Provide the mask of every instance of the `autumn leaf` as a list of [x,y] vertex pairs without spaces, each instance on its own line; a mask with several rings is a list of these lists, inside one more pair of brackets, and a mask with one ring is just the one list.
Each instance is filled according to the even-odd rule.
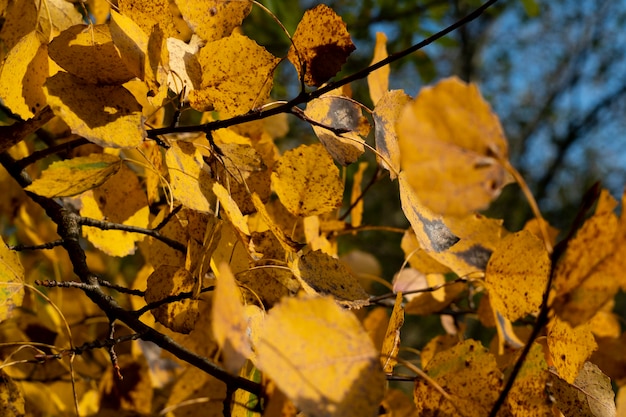
[[396,130],[396,123],[405,105],[410,101],[410,97],[400,90],[395,90],[391,91],[385,91],[377,102],[376,106],[372,115],[375,127],[375,133],[376,149],[381,156],[377,155],[383,168],[389,171],[391,179],[395,179],[400,169],[400,150]]
[[24,119],[28,119],[32,117],[40,110],[44,108],[47,102],[46,97],[41,87],[49,74],[47,52],[47,47],[42,44],[37,33],[33,31],[19,40],[17,44],[10,50],[0,72],[0,97],[4,105],[8,107],[12,112]]
[[522,231],[506,237],[500,242],[488,263],[485,278],[485,284],[490,296],[490,301],[495,309],[512,322],[539,310],[550,272],[550,258],[542,241],[527,231]]
[[4,370],[0,370],[0,411],[4,417],[18,417],[25,416],[25,401],[22,392],[14,381],[6,374]]
[[[389,65],[385,65],[384,67],[378,69],[367,76],[367,80],[371,99],[374,105],[378,105],[379,100],[388,92],[390,69]],[[384,32],[376,32],[376,43],[374,49],[374,55],[370,64],[371,65],[383,60],[388,56],[386,45],[387,38]]]
[[[335,160],[342,165],[346,166],[356,161],[364,152],[364,138],[369,131],[369,124],[363,116],[359,105],[345,97],[325,95],[308,103],[304,114],[313,121],[312,128],[320,141]],[[340,135],[327,128],[343,130]]]
[[220,202],[222,208],[233,225],[242,233],[246,235],[250,234],[249,228],[247,222],[238,207],[225,188],[220,183],[214,183],[212,189],[217,198]]
[[[190,293],[193,289],[195,280],[186,269],[167,265],[160,265],[148,278],[145,299],[148,304],[161,301],[169,297],[176,296],[182,293]],[[179,301],[169,302],[151,310],[152,314],[158,322],[176,332],[187,334],[193,330],[199,317],[199,300],[187,298]]]
[[548,326],[547,343],[552,361],[560,377],[569,383],[573,383],[584,364],[598,346],[588,324],[583,324],[573,329],[567,322],[561,321],[558,317],[554,317]]
[[508,156],[507,144],[499,120],[481,96],[476,85],[466,84],[455,78],[451,78],[442,81],[435,86],[422,89],[414,101],[405,107],[396,125],[401,154],[401,166],[405,174],[408,185],[416,192],[422,202],[434,212],[448,215],[461,216],[487,207],[509,181],[506,171],[499,161],[506,160]]
[[414,391],[415,402],[419,413],[426,415],[436,414],[449,415],[474,416],[478,417],[487,415],[498,394],[503,374],[498,370],[495,358],[479,342],[469,339],[449,349],[436,353],[432,359],[423,367],[427,374],[448,394],[448,398],[444,397],[441,392],[422,379],[417,379]]
[[244,18],[249,14],[252,7],[252,2],[242,1],[198,0],[193,1],[183,0],[177,0],[176,2],[185,20],[196,34],[206,41],[209,42],[221,39],[230,35],[234,29],[240,26]]
[[79,157],[55,162],[50,165],[47,169],[43,171],[40,178],[36,180],[29,186],[26,189],[36,194],[48,197],[62,197],[73,196],[97,187],[102,184],[119,170],[121,165],[121,160],[116,156],[104,153],[98,153],[83,157]]
[[[198,60],[202,68],[202,82],[201,89],[191,91],[189,97],[192,107],[200,111],[215,110],[223,117],[233,116],[244,113],[265,103],[269,96],[273,81],[272,74],[279,60],[251,39],[237,33],[228,37],[211,42],[202,48],[198,55]],[[231,2],[221,4],[241,4],[248,5],[248,3]]]
[[142,28],[129,17],[121,14],[113,10],[111,13],[111,19],[109,28],[112,40],[115,46],[119,50],[121,60],[123,61],[129,71],[137,77],[143,80],[145,76],[146,58],[148,47],[149,36]]
[[381,364],[385,373],[389,375],[393,373],[393,370],[398,361],[397,358],[400,346],[400,330],[404,322],[404,310],[402,306],[402,293],[400,292],[396,295],[396,299],[384,338],[381,351]]
[[359,308],[368,304],[369,296],[360,285],[357,280],[340,261],[318,250],[303,255],[295,259],[291,265],[291,269],[294,275],[300,282],[303,288],[308,294],[317,295],[331,295],[339,304],[354,308]]
[[314,298],[297,299],[287,298],[269,312],[255,348],[257,353],[257,366],[307,415],[358,417],[376,414],[384,392],[385,377],[380,367],[379,355],[368,336],[354,315],[338,306],[332,298]]
[[320,144],[310,145],[311,146],[302,145],[295,149],[285,152],[277,162],[271,177],[272,185],[281,201],[290,212],[297,216],[308,216],[328,213],[341,205],[343,194],[343,184],[339,177],[339,172],[332,159]]
[[70,126],[72,132],[84,137],[92,142],[104,147],[127,148],[138,146],[143,140],[146,134],[143,125],[143,118],[140,106],[131,93],[122,86],[112,85],[99,85],[83,82],[79,78],[67,73],[60,72],[47,80],[44,88],[49,104],[57,116]]
[[16,252],[9,249],[4,242],[0,240],[0,323],[13,315],[13,310],[21,305],[24,297],[24,269]]
[[325,5],[320,4],[314,8],[305,12],[292,38],[292,45],[288,54],[288,59],[296,68],[300,77],[308,85],[319,86],[330,79],[339,71],[349,55],[355,48],[347,31],[345,23],[332,9]]

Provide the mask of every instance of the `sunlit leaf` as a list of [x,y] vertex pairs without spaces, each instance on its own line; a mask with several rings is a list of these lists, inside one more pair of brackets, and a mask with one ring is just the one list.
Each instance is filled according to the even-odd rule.
[[[327,95],[311,101],[307,105],[305,115],[315,122],[312,127],[320,141],[336,161],[342,165],[346,166],[356,161],[364,151],[364,139],[360,136],[367,136],[369,129],[368,121],[362,115],[360,106],[344,97]],[[339,135],[325,127],[346,130]]]
[[120,13],[129,17],[147,33],[151,32],[155,24],[158,24],[160,28],[164,33],[166,37],[174,37],[180,35],[174,24],[174,19],[169,4],[168,0],[118,0],[118,5]]
[[339,171],[328,154],[320,144],[310,145],[311,146],[302,145],[295,149],[285,152],[277,162],[271,177],[272,185],[281,201],[290,212],[297,216],[308,216],[330,212],[340,206],[343,198],[343,183],[339,177]]
[[[176,296],[182,293],[190,293],[193,289],[195,281],[187,269],[166,265],[160,265],[148,278],[145,299],[148,304],[164,300],[168,297]],[[186,334],[191,332],[194,328],[199,316],[199,301],[188,296],[185,300],[171,301],[151,310],[151,312],[157,321],[175,332]]]
[[382,346],[381,353],[381,364],[385,373],[388,374],[392,374],[394,368],[398,361],[397,358],[400,346],[400,330],[404,322],[404,310],[402,306],[402,294],[400,291],[396,297],[396,301],[394,305],[387,329]]
[[431,293],[425,293],[413,299],[405,305],[405,314],[414,314],[425,315],[440,311],[447,307],[467,289],[467,284],[459,282],[445,286],[445,297],[443,301],[436,300]]
[[400,170],[400,152],[396,130],[396,122],[400,115],[405,105],[410,101],[410,97],[401,90],[393,90],[391,91],[385,91],[377,102],[376,106],[372,115],[375,126],[375,133],[376,149],[384,159],[380,158],[380,162],[383,167],[388,170],[392,179],[396,178],[397,174]]
[[443,80],[435,86],[422,89],[416,99],[406,106],[396,125],[401,153],[401,165],[408,183],[424,204],[437,213],[460,216],[475,210],[485,209],[493,199],[498,196],[503,186],[510,181],[504,168],[498,161],[508,158],[507,144],[499,120],[481,96],[476,85],[464,83],[455,78]]
[[79,157],[55,162],[42,172],[42,176],[25,189],[27,190],[46,197],[64,197],[76,195],[99,186],[120,169],[121,164],[121,160],[116,156],[104,153],[98,153],[83,157]]
[[206,168],[201,154],[193,143],[179,141],[173,143],[166,153],[166,162],[170,177],[170,183],[174,197],[180,201],[186,207],[203,212],[211,212],[215,199],[212,189],[213,179]]
[[175,94],[186,93],[181,97],[186,100],[190,91],[201,87],[202,81],[202,69],[198,60],[197,54],[201,45],[196,41],[200,39],[196,37],[187,43],[175,38],[169,38],[165,41],[169,52],[169,63],[168,86]]
[[210,42],[216,40],[229,36],[236,27],[240,26],[244,18],[249,14],[252,7],[252,2],[246,1],[195,0],[194,1],[184,0],[175,0],[185,20],[196,34],[206,41]]
[[49,103],[56,115],[60,116],[70,127],[73,132],[103,147],[125,148],[138,146],[143,140],[145,136],[141,107],[130,92],[121,86],[107,85],[98,85],[82,82],[79,78],[67,73],[60,72],[47,80],[44,89]]
[[24,268],[19,259],[17,252],[10,250],[2,240],[0,240],[0,322],[10,318],[14,309],[22,304],[24,293]]
[[485,283],[490,295],[490,300],[495,309],[511,321],[519,319],[528,314],[538,312],[550,273],[550,258],[543,242],[528,231],[522,231],[506,237],[501,241],[487,265]]
[[321,4],[310,10],[306,11],[297,28],[292,39],[293,44],[289,51],[288,58],[296,68],[300,76],[307,85],[318,86],[327,81],[339,71],[349,55],[355,48],[347,31],[345,23],[332,9],[325,5]]
[[573,382],[568,383],[557,376],[552,376],[552,385],[550,391],[555,399],[556,406],[565,416],[580,417],[586,416],[603,417],[612,417],[616,416],[616,408],[614,392],[609,378],[595,365],[589,362],[585,362],[579,374]]
[[340,261],[318,250],[319,251],[310,252],[295,259],[291,268],[293,273],[302,285],[304,290],[309,294],[328,295],[333,296],[338,303],[354,308],[358,308],[368,304],[369,295],[362,288],[357,280]]
[[353,177],[353,183],[350,202],[352,208],[350,213],[351,225],[354,228],[361,226],[363,217],[364,205],[361,184],[364,173],[368,166],[367,162],[358,163],[358,168]]
[[271,378],[295,405],[308,415],[355,417],[375,415],[384,392],[385,378],[380,366],[379,355],[368,336],[354,315],[338,306],[332,298],[316,298],[294,299],[287,298],[270,311],[256,346],[258,367]]
[[421,379],[417,379],[414,392],[415,402],[421,415],[447,415],[474,416],[478,417],[488,415],[490,409],[497,397],[501,383],[502,375],[498,368],[494,357],[478,342],[469,339],[449,349],[437,353],[424,367],[427,374],[450,396],[450,400],[445,399],[442,394],[427,382]]
[[219,183],[214,183],[212,190],[220,202],[222,208],[234,226],[242,233],[249,235],[250,233],[246,219],[244,217],[234,201],[230,196],[227,190]]
[[[377,105],[379,100],[386,94],[388,90],[390,69],[389,65],[385,65],[385,66],[371,73],[367,76],[367,80],[369,89],[370,97],[373,103]],[[386,45],[387,37],[383,32],[376,32],[376,43],[374,49],[374,55],[371,64],[374,64],[388,57]]]
[[0,73],[0,97],[4,105],[8,107],[12,112],[24,119],[29,119],[46,105],[46,97],[41,87],[49,73],[48,67],[47,50],[46,46],[42,44],[37,33],[33,31],[19,40],[17,44],[9,51]]
[[145,74],[146,58],[148,46],[148,34],[141,29],[141,27],[130,18],[115,11],[111,11],[111,21],[109,27],[112,41],[119,52],[121,59],[124,63],[129,71],[139,78],[144,79]]
[[[211,109],[218,111],[224,117],[242,114],[265,103],[268,98],[273,82],[272,74],[279,60],[251,39],[237,33],[228,37],[211,42],[202,48],[198,55],[198,60],[202,68],[202,82],[201,89],[192,91],[189,96],[191,106],[200,111],[205,111]],[[247,2],[233,2],[221,4],[241,4],[248,5]]]
[[76,25],[64,31],[51,42],[48,47],[50,58],[69,73],[83,80],[83,82],[102,85],[120,85],[136,76],[133,72],[129,71],[112,39],[110,30],[108,25],[98,25],[94,26],[82,25]]
[[548,327],[547,342],[551,357],[559,376],[569,383],[573,383],[583,365],[597,348],[597,344],[588,324],[583,324],[573,329],[568,323],[554,317]]

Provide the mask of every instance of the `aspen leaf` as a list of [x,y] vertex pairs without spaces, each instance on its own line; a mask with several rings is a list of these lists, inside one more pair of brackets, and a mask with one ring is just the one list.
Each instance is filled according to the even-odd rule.
[[555,399],[555,405],[564,415],[575,417],[591,416],[598,417],[616,417],[616,411],[615,395],[611,384],[611,380],[595,365],[589,362],[585,362],[579,374],[573,382],[569,383],[556,376],[551,377],[552,383],[550,390]]
[[368,165],[367,162],[359,163],[357,171],[353,174],[353,183],[350,201],[352,209],[350,214],[351,222],[351,226],[354,228],[361,226],[364,208],[361,184],[364,173]]
[[[181,252],[156,239],[148,237],[148,261],[155,269],[160,265],[171,265],[180,266],[184,265],[185,257]],[[189,238],[188,234],[179,217],[173,217],[160,229],[160,233],[164,236],[179,242],[186,242]],[[169,209],[163,208],[151,222],[151,228],[159,225],[169,213]]]
[[[388,90],[390,69],[389,65],[385,65],[384,67],[378,69],[367,76],[367,80],[369,89],[370,97],[374,105],[377,105],[379,100],[386,94]],[[387,39],[386,35],[382,32],[376,32],[376,41],[374,49],[374,55],[370,65],[374,64],[388,57],[386,45]]]
[[449,349],[455,346],[459,343],[459,337],[449,334],[436,336],[427,343],[422,350],[420,355],[421,365],[424,369],[430,361],[438,353]]
[[400,330],[404,322],[404,310],[402,306],[402,293],[400,292],[396,295],[396,299],[381,349],[381,364],[385,373],[389,375],[393,373],[393,369],[397,363],[397,357],[400,346]]
[[299,283],[290,271],[282,269],[273,268],[271,267],[252,269],[238,273],[236,278],[245,288],[249,289],[246,299],[249,303],[258,302],[260,300],[265,308],[269,309],[284,297],[295,294],[300,287]]
[[416,99],[404,108],[396,126],[401,153],[401,165],[409,185],[416,192],[423,203],[436,213],[459,216],[487,207],[509,181],[508,175],[499,161],[507,158],[507,144],[499,120],[481,96],[476,85],[466,84],[454,77],[442,81],[435,86],[422,89]]
[[112,10],[111,13],[111,19],[109,29],[111,34],[111,38],[119,52],[121,60],[123,61],[129,71],[137,77],[143,80],[145,76],[146,56],[148,48],[148,34],[142,30],[140,26],[129,17]]
[[145,136],[141,107],[130,92],[121,86],[107,85],[98,85],[85,83],[71,74],[60,72],[47,80],[44,89],[48,98],[48,102],[56,115],[69,125],[73,133],[82,136],[92,142],[104,147],[127,148],[138,146],[143,140]]
[[[224,382],[195,367],[186,367],[184,371],[179,374],[170,391],[166,404],[166,408],[175,410],[165,414],[164,412],[158,413],[162,415],[184,417],[223,417],[223,403],[226,397],[227,388]],[[201,399],[209,399],[209,401],[204,401]],[[236,393],[243,391],[238,389]],[[232,417],[236,417],[234,413]]]
[[112,39],[110,30],[108,25],[89,26],[80,24],[71,27],[65,30],[50,43],[48,47],[49,56],[61,67],[69,73],[83,80],[83,82],[101,85],[120,85],[134,78],[136,75],[128,69]]
[[217,198],[220,202],[222,208],[235,228],[245,235],[250,235],[250,233],[247,222],[238,207],[225,188],[220,183],[214,183],[212,189]]
[[200,38],[195,37],[188,44],[176,38],[169,38],[165,41],[169,52],[169,63],[168,86],[174,93],[178,94],[185,93],[182,99],[187,100],[189,91],[200,88],[202,81],[202,69],[198,61],[197,54],[201,45],[194,41]]
[[299,299],[287,298],[270,311],[255,347],[257,354],[257,365],[306,415],[356,417],[375,415],[383,397],[385,382],[384,374],[380,368],[379,356],[368,335],[354,315],[338,306],[332,298],[316,298]]
[[439,312],[448,306],[456,299],[467,289],[467,284],[460,282],[458,282],[445,286],[445,297],[443,301],[440,301],[433,297],[433,295],[429,293],[425,293],[413,299],[405,305],[405,314],[411,314],[426,315],[435,312]]
[[47,169],[43,171],[41,176],[25,189],[36,194],[51,198],[73,196],[94,188],[102,184],[119,170],[121,165],[121,160],[116,156],[103,153],[98,153],[87,156],[74,158],[52,163]]
[[346,166],[356,161],[364,152],[364,139],[360,136],[366,136],[370,128],[366,128],[368,122],[362,115],[360,106],[344,97],[330,96],[323,96],[308,103],[305,112],[306,116],[317,123],[330,128],[348,130],[344,133],[336,134],[330,130],[316,124],[312,124],[312,128],[320,141],[336,161],[342,165]]
[[532,347],[524,362],[507,398],[504,408],[509,413],[506,415],[519,416],[537,417],[541,416],[548,417],[555,415],[552,412],[552,407],[546,394],[541,395],[546,389],[546,385],[549,379],[548,368],[542,346],[536,342]]
[[186,0],[175,0],[184,19],[195,33],[203,39],[209,42],[221,39],[230,35],[234,29],[240,26],[244,18],[249,14],[252,7],[252,2],[246,1],[197,0],[192,1]]
[[218,267],[219,273],[214,294],[212,309],[212,326],[216,341],[222,350],[226,369],[232,373],[238,373],[242,367],[246,359],[252,355],[250,340],[247,333],[248,325],[242,302],[241,292],[227,263],[221,263]]
[[32,117],[47,104],[46,97],[41,87],[49,73],[48,67],[47,50],[46,46],[42,45],[37,32],[33,31],[25,36],[9,51],[0,73],[0,96],[2,103],[14,113],[24,119],[28,119]]
[[490,295],[490,301],[495,309],[511,321],[515,321],[529,314],[537,312],[540,306],[550,272],[550,258],[542,241],[527,231],[521,231],[504,238],[500,243],[491,257],[487,266],[485,281],[485,285]]
[[301,245],[289,238],[279,226],[272,219],[260,198],[256,193],[252,193],[252,201],[258,213],[276,238],[286,253],[294,253],[300,250],[303,245]]
[[2,370],[0,370],[0,413],[6,417],[20,417],[25,416],[25,402],[23,394],[15,382]]
[[590,357],[593,351],[597,349],[597,344],[588,324],[583,324],[573,329],[567,322],[561,321],[558,317],[554,317],[548,326],[547,343],[552,360],[559,376],[569,383],[573,383],[586,360]]
[[[269,97],[273,81],[272,74],[279,60],[251,39],[237,33],[228,37],[211,42],[202,48],[198,55],[198,60],[202,68],[202,88],[190,92],[189,99],[192,107],[200,111],[205,111],[213,109],[219,112],[222,117],[227,117],[245,113],[254,108],[264,104]],[[250,5],[246,2],[232,2],[223,4],[239,4]]]
[[12,311],[21,305],[24,295],[24,268],[19,259],[17,252],[10,250],[0,238],[0,322],[4,321],[12,316]]
[[[148,304],[166,299],[167,297],[180,295],[179,294],[192,291],[196,281],[186,269],[167,265],[160,265],[148,278],[145,299]],[[199,316],[199,301],[194,299],[187,299],[183,300],[170,302],[151,310],[151,312],[157,321],[175,332],[186,334],[190,333],[194,328]]]
[[42,31],[46,36],[49,39],[56,36],[62,31],[72,26],[83,23],[83,18],[73,3],[63,0],[48,0],[44,6],[40,2],[35,3],[40,14],[39,19],[39,24],[41,25]]
[[375,136],[376,148],[382,159],[377,155],[383,168],[389,171],[391,179],[395,179],[400,169],[400,150],[396,130],[396,122],[406,104],[410,102],[410,97],[401,90],[395,90],[391,91],[385,91],[377,102],[376,106],[372,115],[375,127]]
[[296,68],[300,77],[307,85],[319,86],[327,81],[337,73],[355,47],[352,42],[345,23],[332,9],[325,5],[321,4],[314,8],[306,11],[298,25],[292,39],[292,45],[288,54],[288,59]]
[[271,178],[272,185],[284,206],[294,215],[303,217],[328,213],[341,205],[343,194],[343,184],[339,177],[339,170],[334,164],[329,154],[318,144],[308,146],[303,145],[284,153],[275,165]]
[[434,388],[427,382],[421,379],[416,380],[414,395],[416,406],[421,415],[454,415],[482,417],[488,414],[491,407],[497,398],[503,376],[497,367],[495,357],[488,352],[479,342],[469,339],[453,347],[435,354],[424,367],[425,372],[446,392],[450,395],[451,400],[445,399],[439,391]]
[[386,410],[386,413],[380,415],[387,417],[419,417],[417,410],[413,402],[404,391],[397,389],[391,388],[387,389],[381,406]]
[[440,273],[444,274],[450,272],[450,268],[442,264],[433,258],[423,249],[422,249],[417,240],[415,233],[412,229],[408,229],[404,234],[401,243],[401,247],[410,266],[416,269],[418,268],[421,272],[426,274],[431,273]]
[[368,304],[369,295],[363,290],[356,278],[352,276],[345,266],[338,260],[318,250],[303,255],[295,259],[291,267],[293,273],[300,282],[303,288],[308,294],[329,295],[335,298],[338,303],[353,308],[359,308]]
[[174,22],[174,18],[168,0],[118,0],[118,5],[120,13],[131,18],[138,26],[142,28],[145,33],[150,33],[157,23],[167,38],[179,36],[180,34],[175,27]]
[[178,200],[186,207],[199,211],[208,213],[212,212],[212,206],[215,199],[212,189],[213,179],[206,168],[201,154],[193,143],[179,141],[173,143],[166,153],[166,162],[170,177],[170,183],[174,197]]

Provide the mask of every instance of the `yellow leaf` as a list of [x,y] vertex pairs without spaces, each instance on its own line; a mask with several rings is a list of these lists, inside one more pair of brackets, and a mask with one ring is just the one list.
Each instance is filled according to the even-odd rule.
[[579,374],[573,382],[567,383],[559,377],[554,376],[551,381],[550,391],[555,399],[555,405],[565,416],[572,417],[599,416],[615,416],[617,411],[616,409],[615,396],[610,379],[595,365],[589,362],[585,362]]
[[214,183],[212,189],[214,193],[220,202],[222,208],[231,222],[235,227],[238,230],[246,235],[250,235],[250,233],[247,222],[236,204],[226,189],[220,183]]
[[300,284],[290,271],[283,269],[275,268],[271,266],[253,269],[237,273],[237,280],[248,290],[246,300],[251,303],[261,301],[263,306],[268,309],[277,303],[284,297],[291,295],[295,295],[300,287]]
[[417,379],[414,392],[415,402],[421,415],[453,415],[482,417],[488,414],[499,393],[503,374],[498,370],[495,358],[479,342],[472,340],[466,340],[449,349],[436,353],[432,359],[428,361],[424,368],[427,373],[443,390],[449,394],[450,400],[445,399],[442,394],[426,381],[421,379]]
[[[87,3],[90,15],[92,18],[94,23],[98,24],[102,24],[106,22],[109,16],[111,8],[111,4],[106,0],[87,0]],[[118,7],[121,7],[122,1],[118,1]],[[126,13],[124,10],[123,12],[125,15]]]
[[199,0],[175,0],[185,20],[196,34],[206,41],[211,42],[229,36],[234,29],[240,26],[244,18],[249,14],[252,7],[252,2],[246,1]]
[[174,197],[178,200],[186,207],[202,212],[211,213],[215,201],[215,197],[212,190],[213,179],[206,168],[201,154],[193,143],[179,141],[175,141],[166,153],[166,162],[170,177],[170,183]]
[[[345,97],[327,95],[311,101],[307,104],[305,115],[316,123],[312,124],[312,128],[322,144],[337,162],[344,166],[348,165],[356,161],[364,152],[364,139],[360,136],[367,136],[369,129],[367,120],[363,116],[359,105]],[[338,134],[322,126],[326,126],[330,128],[348,130],[344,133]]]
[[183,99],[187,100],[189,91],[200,88],[202,81],[202,69],[198,61],[197,54],[201,46],[195,41],[200,38],[194,37],[188,44],[181,40],[174,38],[168,38],[166,41],[167,50],[169,51],[169,63],[170,71],[168,75],[168,86],[175,94],[179,95],[184,92]]
[[427,274],[432,273],[439,273],[444,274],[450,272],[450,268],[442,264],[429,255],[425,250],[421,248],[417,240],[415,233],[412,229],[408,229],[403,236],[401,243],[401,247],[405,255],[405,258],[413,268],[418,269],[419,267],[420,272]]
[[252,197],[252,201],[258,213],[269,228],[280,244],[286,253],[294,253],[301,249],[302,246],[288,237],[285,233],[274,221],[270,216],[265,206],[257,194],[253,192]]
[[[157,414],[161,415],[165,415],[169,417],[179,416],[194,417],[223,417],[223,403],[227,394],[227,388],[224,382],[193,366],[188,366],[181,372],[170,390],[165,409],[172,410],[166,414],[162,411]],[[236,393],[245,392],[237,389]],[[210,399],[204,402],[203,399]]]
[[[195,280],[186,269],[167,265],[160,265],[148,278],[145,299],[148,304],[164,300],[168,297],[176,296],[182,293],[191,293],[194,287]],[[186,334],[192,332],[199,317],[199,301],[196,299],[187,298],[179,301],[173,301],[163,304],[156,308],[150,311],[157,321],[175,332]]]
[[507,158],[507,144],[498,119],[481,96],[476,85],[467,85],[454,77],[440,82],[435,86],[422,89],[417,98],[404,108],[396,126],[401,153],[401,165],[405,173],[408,184],[416,192],[423,203],[436,213],[459,216],[487,207],[509,181],[508,174],[499,162]]
[[271,177],[272,185],[282,203],[292,214],[303,217],[328,213],[341,205],[343,194],[343,184],[339,176],[339,170],[334,164],[329,154],[318,144],[308,146],[302,145],[292,150],[285,152],[277,162]]
[[300,77],[308,85],[319,86],[330,79],[339,71],[349,55],[355,48],[343,20],[328,6],[321,4],[314,8],[306,11],[298,25],[292,39],[292,45],[288,54],[288,59],[296,68]]
[[534,343],[531,349],[523,364],[503,407],[508,412],[500,414],[522,417],[550,417],[554,415],[552,412],[552,406],[545,392],[549,377],[548,368],[542,346],[540,344]]
[[490,300],[494,308],[509,320],[514,321],[539,310],[550,272],[550,258],[543,242],[528,231],[521,231],[504,238],[500,243],[491,257],[487,266],[485,284],[490,296]]
[[55,162],[42,172],[41,176],[25,189],[36,194],[51,198],[73,196],[101,185],[111,176],[119,171],[121,164],[121,160],[116,156],[104,153],[98,153],[87,156],[74,158]]
[[382,405],[387,412],[384,414],[379,414],[383,417],[419,417],[414,403],[404,391],[390,388],[386,390],[385,397],[383,400]]
[[0,410],[4,417],[20,417],[25,416],[25,403],[24,396],[15,382],[2,370],[0,370]]
[[10,250],[0,238],[0,322],[4,321],[12,316],[12,311],[17,307],[21,306],[24,295],[24,268],[19,259],[17,252]]
[[397,357],[400,345],[400,330],[404,322],[404,310],[402,306],[403,301],[401,292],[398,292],[394,306],[384,339],[381,351],[381,364],[385,373],[389,375],[393,373],[393,370],[398,361]]
[[353,205],[352,209],[350,213],[351,221],[351,226],[354,228],[358,227],[362,224],[362,220],[364,207],[363,202],[363,198],[361,198],[362,191],[361,186],[363,175],[368,165],[367,161],[358,164],[357,172],[354,173],[353,178],[353,184],[351,196],[351,206]]
[[51,42],[48,47],[49,55],[57,64],[71,74],[83,80],[83,82],[101,85],[120,85],[136,76],[133,72],[129,71],[113,42],[109,26],[105,25],[88,26],[83,24],[73,26],[64,31]]
[[588,324],[583,324],[573,329],[567,322],[561,321],[558,317],[554,317],[548,326],[547,342],[551,357],[559,376],[569,383],[573,383],[583,365],[597,347],[594,337]]
[[168,0],[118,0],[119,11],[124,15],[129,17],[141,27],[145,33],[150,33],[156,23],[164,33],[166,38],[181,36],[174,24],[174,18]]
[[[386,94],[388,90],[390,69],[389,65],[385,65],[385,66],[371,73],[367,77],[370,97],[374,105],[377,105],[379,100]],[[376,32],[376,41],[373,58],[370,64],[374,64],[388,57],[386,45],[387,39],[386,35],[382,32]]]
[[214,294],[212,310],[212,327],[216,340],[222,351],[224,358],[224,366],[230,373],[239,373],[246,359],[252,355],[251,343],[248,334],[248,325],[242,302],[241,292],[227,263],[221,263],[218,267],[219,273]]
[[145,75],[146,55],[148,48],[148,34],[142,30],[140,26],[129,17],[112,10],[110,23],[109,27],[112,41],[120,53],[120,57],[129,71],[137,77],[143,80]]
[[338,260],[318,250],[319,251],[310,252],[299,257],[294,260],[291,269],[293,273],[300,282],[303,288],[308,294],[329,295],[333,297],[338,303],[353,308],[359,308],[369,303],[369,296],[363,289],[356,278],[352,276],[345,266]]
[[[273,82],[273,71],[280,60],[248,37],[235,33],[228,37],[211,42],[202,48],[197,56],[202,69],[202,89],[191,91],[189,97],[192,107],[200,111],[205,111],[213,109],[219,112],[221,117],[227,117],[245,113],[265,103],[269,97]],[[246,2],[232,2],[220,4],[237,4],[250,5]]]
[[[161,265],[183,266],[185,261],[185,255],[179,251],[160,241],[149,236],[148,241],[148,262],[155,268]],[[160,229],[160,233],[164,236],[179,242],[187,242],[189,237],[187,232],[181,221],[180,216],[174,216]],[[151,227],[155,227],[161,223],[170,212],[168,208],[164,208],[159,213],[151,222]],[[186,211],[183,208],[182,212]]]
[[368,336],[355,316],[337,305],[332,298],[310,298],[298,299],[288,298],[270,310],[256,346],[257,366],[307,415],[354,417],[376,415],[386,385],[384,375],[380,368],[379,355]]
[[84,137],[90,141],[104,147],[127,148],[138,146],[143,140],[145,136],[141,107],[130,92],[121,86],[87,84],[71,74],[60,72],[47,80],[44,89],[49,103],[55,114],[68,124],[74,133]]
[[29,119],[45,106],[47,101],[42,86],[49,74],[47,52],[46,46],[41,44],[37,32],[33,31],[25,36],[9,51],[0,73],[0,97],[4,105],[8,107],[12,112],[24,119]]
[[405,314],[414,314],[425,315],[440,311],[447,307],[461,295],[467,288],[467,284],[460,282],[459,282],[445,286],[445,297],[443,301],[436,300],[431,293],[425,293],[413,299],[405,305]]
[[377,102],[376,106],[372,115],[375,127],[375,136],[376,148],[382,158],[377,155],[383,168],[389,171],[391,179],[395,179],[400,169],[400,150],[396,130],[396,123],[403,109],[410,101],[410,97],[401,90],[395,90],[391,91],[385,91]]

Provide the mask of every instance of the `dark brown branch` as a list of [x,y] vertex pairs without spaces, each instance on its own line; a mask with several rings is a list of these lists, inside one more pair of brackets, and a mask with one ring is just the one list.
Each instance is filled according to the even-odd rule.
[[62,240],[55,240],[57,241],[48,242],[38,245],[24,245],[20,244],[8,247],[12,250],[18,251],[39,250],[52,249],[59,246],[62,246],[63,242]]
[[54,114],[48,105],[44,109],[32,118],[28,120],[15,122],[13,125],[0,127],[0,136],[2,139],[0,142],[0,153],[4,152],[27,137],[29,135],[35,132],[53,118]]
[[31,164],[48,156],[56,154],[60,152],[69,152],[69,151],[84,145],[90,144],[91,142],[84,138],[80,138],[72,140],[53,146],[51,146],[41,150],[33,152],[33,153],[26,157],[16,162],[22,168],[24,168]]
[[[138,317],[146,313],[163,305],[169,304],[175,302],[193,298],[196,294],[192,291],[184,292],[166,297],[163,299],[150,303],[139,309],[132,312]],[[200,293],[202,293],[214,290],[215,286],[208,286],[210,287],[205,287],[200,290]]]

